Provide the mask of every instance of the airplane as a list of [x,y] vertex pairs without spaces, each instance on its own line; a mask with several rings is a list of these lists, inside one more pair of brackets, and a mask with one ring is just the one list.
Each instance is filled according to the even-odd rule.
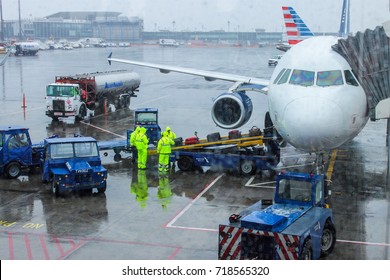
[[281,43],[276,45],[276,48],[282,51],[287,51],[294,45],[300,42],[305,39],[315,36],[296,12],[293,7],[282,6],[282,8],[284,21],[285,23],[287,39],[288,43]]
[[[115,62],[159,69],[163,73],[176,72],[204,77],[208,81],[223,80],[235,83],[227,92],[220,95],[215,99],[211,110],[213,120],[220,128],[231,129],[238,128],[246,123],[251,116],[253,108],[251,100],[245,91],[257,91],[267,95],[269,112],[269,116],[277,132],[290,144],[297,149],[307,152],[316,154],[318,166],[324,153],[336,148],[354,138],[365,126],[369,117],[368,103],[366,95],[347,61],[339,54],[332,49],[332,45],[337,44],[338,36],[314,36],[296,44],[285,54],[276,67],[269,81],[264,79],[210,71],[114,58],[111,53],[107,59],[109,63]],[[350,5],[343,5],[344,9]]]

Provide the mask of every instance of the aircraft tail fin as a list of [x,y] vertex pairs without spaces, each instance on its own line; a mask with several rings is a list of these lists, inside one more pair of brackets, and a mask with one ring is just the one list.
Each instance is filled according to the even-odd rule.
[[304,22],[292,7],[283,6],[282,8],[285,25],[286,28],[287,38],[289,45],[294,45],[307,38],[314,36],[314,35]]
[[339,37],[344,38],[348,36],[350,32],[350,0],[344,0],[343,3],[342,11],[341,16],[339,33]]

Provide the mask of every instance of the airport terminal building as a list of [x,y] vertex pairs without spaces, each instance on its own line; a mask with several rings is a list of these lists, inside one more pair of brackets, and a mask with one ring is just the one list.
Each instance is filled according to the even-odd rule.
[[253,32],[225,32],[224,30],[206,31],[176,31],[164,30],[149,32],[145,32],[143,19],[136,17],[129,17],[124,16],[119,12],[59,12],[40,19],[35,19],[23,20],[20,22],[16,20],[6,21],[2,22],[3,30],[3,37],[5,41],[16,40],[25,40],[29,39],[34,40],[59,40],[63,39],[74,41],[84,38],[101,38],[108,42],[152,43],[157,42],[160,38],[169,39],[173,39],[183,42],[195,41],[199,42],[216,43],[223,43],[250,44],[273,43],[282,41],[282,32],[267,32],[263,29],[257,29]]

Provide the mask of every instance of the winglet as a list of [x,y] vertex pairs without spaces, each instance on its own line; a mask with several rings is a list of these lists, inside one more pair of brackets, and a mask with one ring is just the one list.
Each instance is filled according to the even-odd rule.
[[112,54],[112,52],[111,52],[108,57],[108,59],[107,57],[109,65],[111,65],[111,59],[110,61]]

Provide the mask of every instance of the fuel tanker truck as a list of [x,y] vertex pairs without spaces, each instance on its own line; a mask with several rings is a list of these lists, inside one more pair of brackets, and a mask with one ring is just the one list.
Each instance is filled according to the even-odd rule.
[[79,74],[68,76],[55,76],[55,82],[46,86],[46,115],[57,121],[60,118],[75,117],[76,122],[82,120],[87,117],[102,114],[114,106],[115,110],[129,107],[131,97],[136,97],[135,92],[139,88],[140,82],[140,75],[134,72],[123,70],[117,70],[113,71]]

